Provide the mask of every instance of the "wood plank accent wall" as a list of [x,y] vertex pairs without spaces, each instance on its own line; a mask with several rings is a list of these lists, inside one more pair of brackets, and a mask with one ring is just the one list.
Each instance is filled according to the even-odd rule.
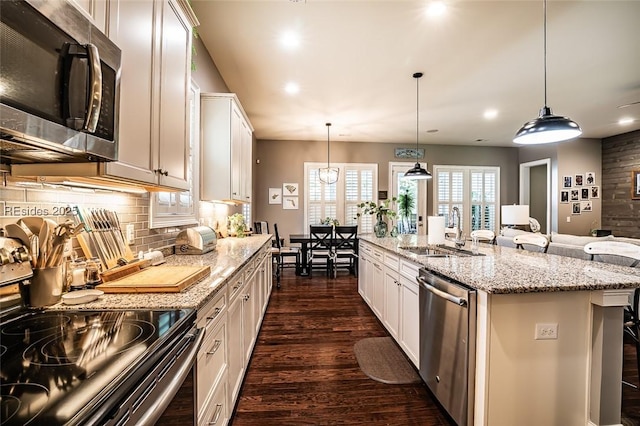
[[608,138],[602,140],[602,186],[601,190],[602,204],[602,229],[612,230],[614,236],[640,238],[640,200],[631,200],[631,184],[632,170],[640,170],[640,131],[635,131]]

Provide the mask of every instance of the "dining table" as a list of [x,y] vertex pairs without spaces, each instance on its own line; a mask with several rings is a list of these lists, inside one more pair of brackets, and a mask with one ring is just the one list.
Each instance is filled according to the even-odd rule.
[[[301,251],[301,255],[299,259],[300,264],[296,268],[296,274],[303,276],[308,276],[310,272],[309,264],[308,259],[309,246],[311,242],[311,234],[291,234],[289,237],[289,244],[300,244]],[[356,249],[358,246],[356,243]]]

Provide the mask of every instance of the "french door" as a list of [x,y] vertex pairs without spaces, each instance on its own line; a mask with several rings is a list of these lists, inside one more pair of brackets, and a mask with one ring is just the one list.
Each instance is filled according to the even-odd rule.
[[[427,203],[427,189],[426,180],[413,180],[403,179],[405,173],[414,166],[414,163],[404,162],[389,162],[389,185],[390,191],[389,198],[398,197],[406,192],[414,199],[414,206],[408,218],[404,219],[399,216],[397,218],[397,225],[400,233],[416,233],[423,236],[426,232],[426,228],[424,222],[426,217]],[[394,208],[398,212],[397,202]],[[421,165],[426,168],[426,164]]]

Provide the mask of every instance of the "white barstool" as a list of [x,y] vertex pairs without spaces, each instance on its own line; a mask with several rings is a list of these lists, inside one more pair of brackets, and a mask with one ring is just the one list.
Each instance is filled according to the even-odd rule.
[[548,239],[545,235],[539,234],[530,233],[526,234],[520,234],[513,237],[513,241],[517,248],[528,250],[528,248],[524,246],[526,245],[530,247],[533,246],[540,248],[537,250],[532,250],[535,251],[546,252],[549,243]]

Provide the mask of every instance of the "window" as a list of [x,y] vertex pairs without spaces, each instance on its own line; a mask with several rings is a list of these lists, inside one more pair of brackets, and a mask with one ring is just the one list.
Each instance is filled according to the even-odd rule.
[[499,202],[499,167],[434,166],[435,207],[436,215],[445,216],[446,227],[454,227],[458,223],[450,223],[450,213],[454,207],[458,207],[461,214],[461,225],[466,234],[478,229],[487,229],[497,232],[497,218]]
[[[348,225],[357,223],[358,204],[365,201],[377,201],[377,164],[336,163],[330,165],[339,169],[339,178],[337,182],[330,185],[319,182],[319,167],[326,167],[326,163],[305,163],[305,229],[312,224],[317,224],[327,217],[338,220],[340,224]],[[363,216],[360,221],[359,233],[368,233],[373,231],[373,223],[372,218]]]

